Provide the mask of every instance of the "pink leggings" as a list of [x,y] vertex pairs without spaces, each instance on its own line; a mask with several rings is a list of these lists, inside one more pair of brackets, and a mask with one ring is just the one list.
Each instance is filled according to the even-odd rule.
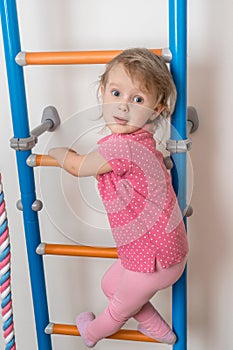
[[119,258],[106,272],[102,279],[102,287],[103,291],[109,300],[109,305],[87,326],[86,333],[87,338],[95,343],[100,340],[117,332],[129,318],[134,317],[153,337],[163,336],[171,329],[149,301],[157,291],[161,290],[170,286],[178,280],[182,273],[186,263],[186,259],[179,263],[167,269],[162,269],[158,261],[155,273],[144,273],[131,271],[126,269],[121,265]]

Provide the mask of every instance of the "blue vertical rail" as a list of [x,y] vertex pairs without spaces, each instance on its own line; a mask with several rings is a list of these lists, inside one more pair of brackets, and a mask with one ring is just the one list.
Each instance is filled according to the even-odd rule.
[[[169,46],[172,53],[171,71],[177,88],[177,95],[178,93],[176,108],[172,120],[171,135],[171,139],[176,140],[185,140],[187,137],[186,115],[187,111],[187,0],[169,0]],[[184,273],[176,284],[172,287],[172,322],[174,330],[178,337],[177,343],[173,346],[174,350],[187,350],[187,279],[186,268]],[[172,172],[173,185],[177,195],[182,212],[186,207],[186,153],[172,154],[172,156],[175,166]]]
[[[42,257],[36,254],[36,248],[40,242],[40,235],[38,217],[37,212],[32,211],[32,205],[36,199],[34,177],[32,168],[26,166],[26,160],[30,154],[30,151],[16,151],[17,163],[22,204],[23,206],[23,215],[28,257],[31,284],[38,344],[39,350],[52,350],[51,337],[43,332],[49,321],[45,282]],[[16,54],[21,51],[16,4],[16,0],[1,0],[0,5],[2,29],[4,42],[5,56],[7,71],[12,117],[12,121],[15,138],[25,138],[29,137],[29,130],[24,80],[22,68],[15,63]]]

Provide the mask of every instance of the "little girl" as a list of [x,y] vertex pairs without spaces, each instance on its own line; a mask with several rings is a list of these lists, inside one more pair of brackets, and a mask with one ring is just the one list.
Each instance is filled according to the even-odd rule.
[[179,279],[185,267],[188,250],[187,238],[182,218],[168,172],[164,166],[162,154],[157,150],[153,133],[161,117],[167,118],[173,113],[176,97],[176,91],[172,77],[163,59],[146,49],[135,48],[123,51],[108,64],[100,80],[100,90],[103,102],[103,116],[107,127],[111,133],[98,142],[99,146],[97,151],[82,155],[66,148],[56,148],[49,151],[49,155],[56,159],[62,168],[75,176],[95,176],[98,181],[98,188],[107,212],[110,224],[117,248],[118,258],[107,271],[102,280],[102,288],[109,301],[107,307],[97,317],[91,312],[84,312],[77,316],[76,323],[79,331],[86,345],[91,348],[100,340],[117,332],[129,318],[134,317],[139,323],[138,330],[148,336],[165,343],[172,344],[176,341],[176,335],[150,302],[150,300],[156,292],[172,285]]

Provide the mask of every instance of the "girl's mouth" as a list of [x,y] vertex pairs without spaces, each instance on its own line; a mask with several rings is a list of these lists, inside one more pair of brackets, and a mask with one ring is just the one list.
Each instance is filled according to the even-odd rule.
[[115,122],[118,124],[123,125],[127,124],[128,121],[127,120],[120,117],[117,117],[115,116],[113,117]]

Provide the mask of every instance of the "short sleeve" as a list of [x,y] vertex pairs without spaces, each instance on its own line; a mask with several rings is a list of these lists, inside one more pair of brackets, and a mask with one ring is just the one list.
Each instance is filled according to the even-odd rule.
[[119,138],[109,138],[106,140],[107,139],[101,140],[99,142],[99,146],[98,150],[99,152],[105,159],[110,165],[113,171],[116,175],[122,176],[127,172],[130,170],[131,156],[130,148],[128,142],[128,140]]

